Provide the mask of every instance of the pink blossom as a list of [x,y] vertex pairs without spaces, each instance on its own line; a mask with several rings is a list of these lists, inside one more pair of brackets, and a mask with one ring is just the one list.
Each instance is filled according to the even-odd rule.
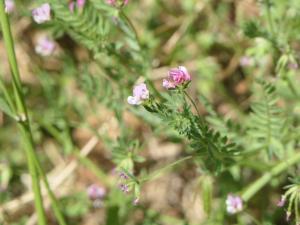
[[253,58],[252,58],[248,56],[244,56],[240,58],[240,64],[242,67],[246,67],[253,66],[254,62]]
[[90,199],[93,200],[101,199],[105,196],[106,192],[105,188],[97,185],[95,184],[90,185],[87,189],[87,193]]
[[133,96],[129,96],[127,100],[128,103],[132,105],[138,105],[142,104],[145,100],[149,99],[149,92],[145,83],[142,83],[135,86],[134,87],[133,92]]
[[133,201],[133,205],[138,205],[139,203],[139,198],[137,196]]
[[73,13],[75,9],[75,2],[73,1],[72,0],[69,4],[69,9],[71,13]]
[[163,82],[163,87],[167,88],[168,89],[176,88],[177,86],[185,83],[186,82],[191,80],[191,77],[187,70],[184,66],[179,66],[178,68],[174,68],[170,70],[168,75],[168,79],[164,79]]
[[279,207],[283,207],[285,205],[286,199],[284,195],[282,195],[280,201],[277,202],[277,206]]
[[106,0],[106,3],[110,5],[115,5],[116,4],[116,0]]
[[238,196],[236,196],[229,194],[227,197],[226,201],[227,211],[230,214],[235,214],[241,211],[242,211],[243,207],[243,203],[241,198]]
[[120,190],[126,194],[129,193],[129,186],[126,184],[120,184],[119,186]]
[[80,9],[82,9],[84,6],[86,2],[86,0],[77,0],[77,7]]
[[54,51],[56,47],[56,46],[55,42],[47,37],[43,37],[39,39],[37,44],[35,48],[36,53],[37,53],[42,56],[50,56]]
[[48,3],[44,3],[46,4],[43,4],[39,7],[33,10],[32,13],[33,18],[36,23],[40,24],[50,20],[51,18],[50,12],[51,10],[50,5]]
[[7,13],[11,13],[15,8],[15,4],[13,0],[5,0],[5,12]]

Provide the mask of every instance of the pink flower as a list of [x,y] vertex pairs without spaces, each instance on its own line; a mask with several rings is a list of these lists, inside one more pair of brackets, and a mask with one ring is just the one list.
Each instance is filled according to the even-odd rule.
[[77,5],[76,6],[79,11],[82,11],[84,6],[86,2],[86,0],[77,0],[76,4],[75,3],[75,1],[71,1],[69,4],[69,10],[73,13],[75,9],[75,5]]
[[33,18],[36,23],[41,24],[45,22],[50,20],[51,18],[50,12],[51,10],[50,5],[48,3],[44,3],[46,4],[43,4],[39,7],[33,10],[32,13]]
[[73,1],[72,0],[69,4],[69,9],[71,13],[73,13],[75,8],[75,2]]
[[122,192],[126,194],[130,193],[129,192],[129,186],[126,184],[120,184],[119,187]]
[[80,9],[82,9],[84,6],[86,2],[86,0],[77,0],[77,7]]
[[286,199],[284,195],[282,195],[280,201],[277,202],[277,206],[279,207],[283,207],[285,205]]
[[104,195],[105,197],[106,191],[104,187],[101,187],[95,184],[90,185],[87,189],[87,193],[90,199],[92,200],[103,199]]
[[238,196],[236,196],[229,194],[227,197],[226,201],[227,211],[230,214],[235,214],[241,211],[242,211],[243,207],[243,203],[241,198]]
[[56,46],[55,42],[50,39],[47,37],[43,37],[39,39],[37,44],[35,48],[35,52],[40,55],[43,56],[50,56],[54,51]]
[[7,13],[11,13],[15,8],[15,4],[13,0],[5,0],[5,12]]
[[168,79],[164,79],[163,82],[163,87],[164,87],[168,89],[176,88],[177,86],[185,83],[186,82],[191,80],[191,77],[187,70],[184,66],[178,66],[180,67],[176,68],[170,70],[168,75]]
[[115,5],[116,4],[116,0],[106,0],[106,3],[110,5]]
[[149,92],[145,83],[142,83],[135,86],[134,87],[133,92],[133,96],[129,96],[127,100],[128,103],[132,105],[138,105],[142,104],[145,100],[149,99]]
[[139,198],[137,196],[133,201],[133,205],[138,205],[139,203]]
[[240,64],[242,67],[246,67],[253,66],[254,62],[253,58],[252,58],[248,56],[244,56],[240,58]]

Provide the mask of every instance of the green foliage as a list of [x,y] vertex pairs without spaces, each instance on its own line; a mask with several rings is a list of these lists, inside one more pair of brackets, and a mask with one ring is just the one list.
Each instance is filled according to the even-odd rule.
[[264,150],[270,158],[274,156],[281,158],[284,156],[284,140],[285,136],[289,133],[289,123],[288,119],[284,117],[282,109],[277,106],[278,100],[276,94],[276,90],[274,86],[270,83],[261,80],[257,83],[262,87],[260,92],[256,87],[256,91],[255,95],[260,96],[252,106],[251,105],[252,113],[248,122],[248,131],[249,141],[252,142],[251,146],[251,150]]

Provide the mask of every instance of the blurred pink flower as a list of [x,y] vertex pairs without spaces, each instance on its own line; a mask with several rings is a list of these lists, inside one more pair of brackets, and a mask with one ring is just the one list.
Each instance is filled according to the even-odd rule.
[[120,184],[119,186],[120,190],[126,194],[129,193],[129,186],[126,184]]
[[230,214],[235,214],[241,211],[242,211],[243,207],[243,203],[241,198],[238,196],[236,196],[229,194],[227,197],[226,201],[227,211]]
[[75,9],[75,2],[73,1],[72,0],[69,4],[69,9],[71,13],[73,13]]
[[168,88],[166,89],[171,89],[186,82],[191,80],[191,77],[187,70],[184,66],[178,66],[180,67],[176,68],[170,70],[168,75],[168,79],[164,79],[163,82],[163,87]]
[[149,92],[145,83],[142,83],[135,86],[134,85],[133,92],[133,96],[129,96],[127,100],[129,104],[134,105],[139,105],[145,100],[149,99]]
[[33,10],[32,11],[32,15],[35,22],[39,24],[43,23],[50,20],[51,18],[50,12],[51,10],[50,5],[48,3],[44,3],[46,4],[43,4],[39,7]]
[[75,9],[75,5],[79,11],[83,10],[83,8],[86,2],[86,0],[77,0],[76,4],[75,1],[71,1],[69,4],[69,10],[73,13]]
[[56,47],[56,46],[55,42],[47,37],[41,37],[38,41],[36,46],[35,48],[35,52],[40,55],[43,56],[50,56],[54,51]]
[[133,201],[133,205],[138,205],[139,203],[139,198],[137,196]]
[[242,56],[240,59],[240,65],[243,67],[247,67],[252,66],[254,65],[254,61],[253,58],[252,58],[248,56]]
[[90,185],[87,189],[87,191],[88,197],[92,200],[103,199],[106,194],[106,191],[104,187],[99,186],[95,184]]
[[116,1],[117,0],[106,0],[106,3],[110,5],[115,5]]
[[15,5],[14,0],[5,0],[5,11],[6,13],[10,13],[15,9]]
[[84,6],[86,2],[86,0],[77,0],[77,7],[80,9],[82,9]]
[[283,207],[285,205],[286,199],[284,195],[282,195],[280,201],[277,202],[277,206],[279,207]]

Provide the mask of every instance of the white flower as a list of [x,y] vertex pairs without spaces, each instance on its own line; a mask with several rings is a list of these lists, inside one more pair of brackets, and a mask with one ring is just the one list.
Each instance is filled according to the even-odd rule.
[[43,4],[39,7],[33,10],[32,13],[33,18],[36,23],[40,24],[50,20],[51,18],[50,12],[51,10],[50,5],[48,3],[44,3],[46,4]]
[[241,211],[242,211],[243,207],[243,203],[241,198],[239,196],[235,196],[230,194],[231,195],[228,195],[226,200],[227,212],[230,214],[235,214]]

